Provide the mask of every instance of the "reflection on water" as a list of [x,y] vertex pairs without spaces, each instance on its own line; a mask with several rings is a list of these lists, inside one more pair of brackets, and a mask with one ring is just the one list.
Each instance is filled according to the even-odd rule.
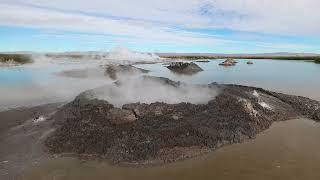
[[32,180],[48,179],[63,180],[82,180],[93,179],[98,180],[102,179],[123,180],[144,180],[148,180],[152,179],[157,180],[171,179],[175,180],[216,179],[259,180],[281,179],[282,180],[320,179],[320,155],[319,151],[320,147],[320,125],[310,120],[301,119],[284,122],[275,123],[270,129],[261,134],[254,140],[241,144],[237,144],[225,147],[203,157],[158,167],[142,168],[114,167],[102,162],[83,162],[71,158],[57,159],[40,164],[36,167],[31,168],[26,174],[24,178]]
[[320,65],[312,62],[288,60],[250,60],[255,63],[252,65],[247,65],[247,60],[237,60],[240,62],[235,66],[226,67],[217,65],[224,60],[212,60],[208,63],[195,62],[204,70],[192,76],[175,74],[170,72],[164,65],[156,64],[139,65],[138,67],[151,70],[151,75],[167,77],[174,80],[196,83],[210,83],[214,82],[232,84],[239,84],[252,86],[265,88],[270,90],[279,91],[290,94],[304,96],[319,100],[320,100],[320,85],[319,81],[320,73]]
[[76,63],[75,62],[65,63],[60,62],[54,63],[49,63],[45,65],[37,66],[39,64],[11,67],[0,67],[0,110],[23,106],[35,106],[35,105],[67,101],[86,90],[104,85],[111,81],[105,77],[89,77],[81,79],[77,79],[70,77],[61,76],[57,73],[68,70],[77,69],[88,69],[93,68],[97,69],[99,65],[96,63],[86,63],[81,61]]
[[12,69],[14,68],[8,69],[1,69],[0,67],[0,78],[1,86],[7,86],[21,84],[26,84],[31,82],[32,80],[32,78],[31,73],[26,70],[23,70],[19,68]]
[[[71,61],[45,61],[40,64],[38,59],[38,64],[15,67],[0,67],[0,109],[9,108],[19,106],[35,105],[56,102],[67,101],[83,91],[97,87],[112,82],[107,78],[101,73],[94,71],[95,67],[97,69],[102,63],[88,60]],[[178,81],[183,81],[191,83],[209,83],[213,82],[224,83],[233,83],[260,87],[290,94],[306,96],[315,99],[320,100],[320,84],[318,79],[320,76],[320,65],[314,63],[302,61],[268,60],[253,60],[254,65],[247,65],[245,60],[240,60],[236,66],[228,67],[218,66],[224,60],[212,60],[208,63],[196,62],[204,71],[198,73],[193,75],[183,75],[171,72],[163,63],[153,64],[135,65],[138,67],[151,70],[150,75],[166,77]],[[84,74],[78,69],[90,69]],[[65,76],[61,76],[61,72],[65,72]],[[79,76],[83,78],[75,78],[72,76]]]

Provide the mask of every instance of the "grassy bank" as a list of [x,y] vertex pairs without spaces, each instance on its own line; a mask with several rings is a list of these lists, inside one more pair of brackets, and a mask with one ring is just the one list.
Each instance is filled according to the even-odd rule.
[[237,59],[265,59],[284,60],[303,60],[319,62],[320,60],[320,56],[161,56],[165,58],[178,59],[194,60],[201,59],[224,59],[228,58]]
[[11,62],[21,64],[31,63],[32,61],[32,59],[30,55],[16,54],[0,54],[0,62],[4,63]]
[[80,55],[66,54],[46,54],[47,57],[52,58],[58,59],[59,58],[65,58],[76,59],[80,59],[85,57],[85,55]]
[[231,57],[229,58],[240,59],[266,59],[283,60],[309,60],[314,61],[312,60],[319,59],[320,57],[318,56],[250,56],[246,57]]

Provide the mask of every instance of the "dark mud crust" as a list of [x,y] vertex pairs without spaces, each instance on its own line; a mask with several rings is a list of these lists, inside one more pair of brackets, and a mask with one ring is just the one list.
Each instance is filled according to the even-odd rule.
[[172,104],[159,103],[145,104],[127,104],[122,107],[123,112],[130,110],[135,117],[135,121],[122,121],[127,123],[116,123],[110,114],[114,107],[106,101],[89,98],[82,94],[55,114],[53,118],[56,122],[57,130],[45,142],[48,151],[53,154],[70,153],[80,155],[88,155],[98,157],[116,163],[128,163],[143,164],[166,163],[188,158],[212,151],[224,145],[242,142],[247,139],[253,138],[260,132],[269,128],[274,121],[283,121],[304,116],[320,121],[320,102],[303,97],[293,96],[268,91],[258,88],[234,85],[225,85],[211,84],[207,85],[214,90],[218,90],[222,92],[214,99],[203,105],[197,105],[188,103]]
[[170,63],[169,66],[167,66],[168,69],[176,73],[183,74],[195,74],[204,70],[196,64],[192,62],[191,63],[183,62],[172,62],[174,63]]
[[150,71],[148,70],[147,70],[135,67],[132,65],[107,65],[106,68],[105,75],[110,77],[112,79],[116,80],[120,74],[123,75],[131,75],[147,73]]
[[209,60],[198,60],[194,62],[205,63],[209,63],[211,61]]

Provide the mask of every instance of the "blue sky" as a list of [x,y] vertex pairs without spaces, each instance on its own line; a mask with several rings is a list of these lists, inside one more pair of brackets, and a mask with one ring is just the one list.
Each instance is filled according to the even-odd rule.
[[316,0],[257,0],[166,0],[159,1],[155,0],[110,0],[106,1],[98,0],[87,1],[83,0],[57,0],[53,1],[45,0],[0,0],[0,51],[38,51],[42,52],[51,51],[91,51],[102,50],[107,51],[116,46],[124,46],[137,51],[174,52],[201,52],[224,53],[256,53],[279,52],[301,52],[320,53],[320,13],[317,8],[320,7],[320,2]]

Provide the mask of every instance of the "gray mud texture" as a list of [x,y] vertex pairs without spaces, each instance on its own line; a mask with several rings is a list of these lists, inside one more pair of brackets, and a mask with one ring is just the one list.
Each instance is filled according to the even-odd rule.
[[[84,93],[80,94],[75,100],[66,105],[52,116],[56,131],[46,139],[45,144],[49,153],[54,154],[62,154],[69,153],[77,155],[101,158],[116,164],[122,163],[137,164],[158,164],[172,162],[200,155],[214,150],[225,145],[242,142],[247,139],[255,138],[257,134],[269,128],[273,122],[306,117],[320,121],[320,103],[307,98],[272,92],[258,88],[234,85],[221,85],[213,83],[206,86],[220,93],[206,104],[192,104],[188,103],[170,104],[158,102],[148,104],[138,103],[126,104],[119,108],[115,107],[107,101],[96,99],[92,96],[88,96]],[[179,84],[168,80],[172,86],[179,86]]]

